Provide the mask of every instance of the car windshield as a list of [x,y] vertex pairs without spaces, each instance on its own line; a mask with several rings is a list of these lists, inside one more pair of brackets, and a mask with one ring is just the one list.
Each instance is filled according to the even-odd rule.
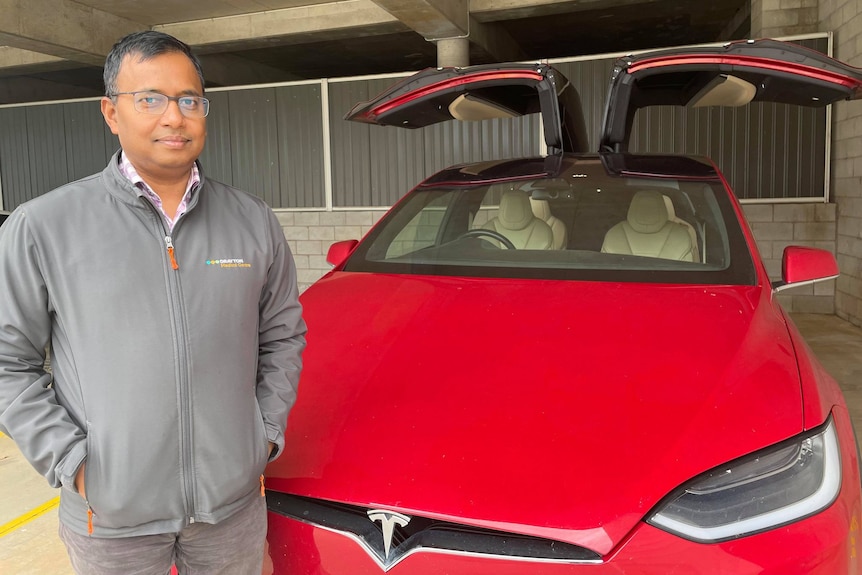
[[719,179],[679,179],[664,177],[625,177],[582,168],[557,178],[544,176],[480,182],[424,185],[412,191],[376,226],[347,262],[344,271],[431,275],[715,284],[752,284],[756,274],[733,206]]

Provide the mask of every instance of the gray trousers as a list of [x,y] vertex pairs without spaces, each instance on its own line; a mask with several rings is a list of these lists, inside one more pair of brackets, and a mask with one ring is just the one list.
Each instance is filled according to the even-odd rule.
[[61,523],[58,532],[68,551],[73,569],[79,575],[166,575],[175,564],[180,575],[261,575],[267,524],[265,497],[259,497],[251,504],[218,524],[194,523],[177,533],[121,538],[97,538],[80,535],[69,530]]

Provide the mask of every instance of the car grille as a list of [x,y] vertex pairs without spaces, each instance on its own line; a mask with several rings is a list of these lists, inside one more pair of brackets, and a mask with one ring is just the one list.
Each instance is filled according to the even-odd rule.
[[554,540],[480,528],[411,515],[406,526],[394,525],[388,555],[386,551],[382,524],[369,518],[368,513],[374,509],[267,491],[267,506],[271,512],[325,529],[343,534],[357,541],[381,567],[387,570],[409,555],[418,551],[457,554],[480,555],[531,561],[577,563],[601,563],[601,556],[594,551],[575,545]]

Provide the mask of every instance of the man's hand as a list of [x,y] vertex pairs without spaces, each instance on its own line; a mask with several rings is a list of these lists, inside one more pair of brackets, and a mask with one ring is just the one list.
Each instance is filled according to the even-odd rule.
[[85,475],[85,463],[82,463],[77,472],[74,483],[75,488],[80,495],[86,500]]

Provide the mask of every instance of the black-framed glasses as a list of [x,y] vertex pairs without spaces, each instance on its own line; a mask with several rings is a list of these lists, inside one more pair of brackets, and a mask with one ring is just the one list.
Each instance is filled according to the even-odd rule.
[[129,95],[133,96],[134,107],[138,112],[156,115],[161,115],[166,111],[170,101],[175,101],[183,116],[199,118],[206,117],[209,110],[209,100],[203,97],[195,96],[185,96],[171,97],[154,91],[138,91],[134,92],[118,92],[110,95],[111,99],[121,95]]

